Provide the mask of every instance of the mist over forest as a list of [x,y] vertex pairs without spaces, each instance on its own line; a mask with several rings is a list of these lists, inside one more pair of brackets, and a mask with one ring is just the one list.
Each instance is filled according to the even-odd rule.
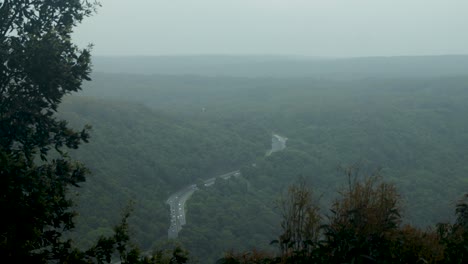
[[[324,215],[330,214],[327,209],[349,180],[342,171],[349,166],[357,166],[363,174],[379,171],[384,181],[395,184],[403,200],[403,222],[422,228],[454,220],[453,207],[467,189],[468,127],[466,120],[468,92],[467,56],[454,56],[323,59],[271,56],[195,56],[94,58],[93,80],[85,84],[82,92],[67,98],[60,109],[61,115],[75,125],[92,124],[92,140],[72,155],[88,165],[92,172],[79,194],[78,241],[85,245],[100,235],[109,233],[122,208],[131,199],[136,209],[129,220],[137,242],[147,249],[181,243],[196,259],[214,261],[230,250],[240,251],[255,248],[275,251],[268,243],[279,235],[281,217],[277,203],[289,186],[304,179],[318,197]],[[185,204],[186,222],[176,239],[167,239],[171,211],[165,201],[171,194],[191,184],[198,184],[198,189]],[[266,157],[274,133],[288,138],[285,149]],[[214,185],[205,188],[202,181],[238,169],[242,176],[225,180],[218,179]]]
[[0,0],[0,211],[0,263],[221,264],[391,264],[395,263],[468,264],[468,34],[468,1],[406,0],[378,1],[202,0],[168,1],[82,0]]

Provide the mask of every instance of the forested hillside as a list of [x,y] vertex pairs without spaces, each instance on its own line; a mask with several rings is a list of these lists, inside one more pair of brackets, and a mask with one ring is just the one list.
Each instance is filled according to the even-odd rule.
[[468,264],[468,37],[462,33],[468,31],[468,2],[447,3],[443,1],[412,2],[406,1],[283,1],[249,0],[226,1],[0,0],[0,227],[0,263],[237,264],[423,263],[428,264]]
[[144,57],[140,56],[124,57],[94,57],[95,72],[141,74],[150,75],[155,74],[178,75],[217,76],[254,77],[293,78],[309,78],[355,80],[366,78],[414,78],[441,77],[451,75],[464,75],[468,66],[468,55],[421,56],[366,57],[348,58],[330,58],[324,57],[256,55],[233,56],[225,55],[206,55],[194,56],[150,56]]
[[[92,143],[84,146],[75,155],[89,165],[93,173],[80,194],[81,226],[86,238],[98,234],[118,217],[118,210],[133,198],[136,209],[132,220],[137,239],[145,248],[165,240],[169,224],[168,209],[164,203],[171,192],[202,179],[241,168],[242,177],[218,183],[195,193],[188,202],[187,221],[178,239],[199,259],[217,259],[227,250],[266,245],[278,235],[280,221],[274,204],[289,185],[303,176],[320,196],[325,209],[336,196],[336,190],[347,182],[339,167],[357,163],[365,170],[380,168],[385,180],[396,184],[403,196],[405,221],[422,227],[451,219],[454,203],[467,190],[468,126],[466,120],[468,93],[468,77],[460,76],[433,78],[379,78],[352,80],[328,80],[309,78],[264,78],[102,74],[98,72],[84,90],[83,97],[72,97],[62,106],[62,114],[77,124],[88,123],[93,125]],[[289,138],[286,150],[265,158],[273,131]]]
[[62,104],[61,114],[77,126],[84,124],[93,124],[92,135],[93,141],[71,155],[87,164],[92,174],[82,188],[78,198],[80,215],[78,225],[80,236],[89,241],[100,234],[111,231],[112,224],[120,219],[118,215],[131,200],[135,203],[135,211],[132,217],[132,225],[139,243],[147,248],[157,241],[166,239],[169,220],[168,209],[164,203],[172,191],[198,180],[208,178],[231,169],[237,168],[259,155],[263,154],[263,145],[269,145],[268,133],[266,133],[264,142],[248,141],[232,131],[214,126],[178,121],[138,104],[109,102],[88,98],[72,97]]

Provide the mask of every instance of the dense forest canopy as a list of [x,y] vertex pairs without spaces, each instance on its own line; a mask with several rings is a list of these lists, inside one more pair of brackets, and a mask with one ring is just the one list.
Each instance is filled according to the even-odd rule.
[[[468,55],[333,58],[290,55],[253,55],[113,56],[90,58],[93,45],[77,46],[74,29],[85,19],[93,15],[101,4],[95,0],[0,0],[0,210],[0,256],[2,263],[137,263],[144,264],[211,263],[468,263],[468,122]],[[133,42],[162,32],[150,22],[156,10],[133,4],[121,9],[127,1],[112,0],[114,11],[125,11],[111,27],[118,28],[118,35]],[[460,9],[445,10],[451,19],[442,19],[429,33],[443,29],[444,37],[459,35],[459,21]],[[216,16],[225,18],[218,40],[222,43],[229,21],[236,8],[255,1],[238,1],[227,9],[222,3]],[[366,11],[356,20],[341,19],[350,25],[359,22],[348,42],[355,43],[356,33],[365,23],[368,9],[362,7],[355,12]],[[259,7],[285,15],[281,1],[264,1]],[[298,34],[282,26],[272,30],[260,30],[264,33],[281,31],[305,40],[315,34]],[[187,35],[175,30],[184,40],[176,43],[193,45],[199,37],[195,31]],[[419,20],[441,18],[437,5],[427,3],[430,16],[421,15]],[[165,24],[195,26],[196,21],[186,12],[183,20]],[[129,31],[124,29],[142,17],[146,23]],[[283,36],[270,44],[297,44]],[[283,20],[299,22],[303,9],[295,9],[294,18]],[[169,8],[154,0],[145,6]],[[242,39],[233,34],[234,38],[222,45],[229,46]],[[123,19],[134,12],[138,9],[138,19]],[[254,28],[246,18],[244,32]],[[137,32],[151,25],[151,34]],[[360,43],[359,48],[368,49],[375,45]],[[430,54],[443,54],[438,46]],[[217,43],[210,38],[202,47]],[[127,33],[136,33],[137,39],[128,38]],[[181,50],[173,42],[169,50]],[[325,50],[332,47],[327,36]],[[312,2],[300,2],[306,7],[312,7]],[[397,24],[392,13],[390,24]],[[274,45],[263,46],[263,53]],[[299,8],[291,3],[287,10]],[[413,54],[420,54],[421,44]],[[276,19],[266,24],[275,25]]]
[[[278,234],[280,217],[275,205],[281,193],[298,178],[304,177],[321,197],[325,209],[336,196],[336,191],[347,182],[338,168],[357,163],[370,170],[380,168],[385,180],[395,184],[403,197],[403,222],[422,227],[453,220],[453,206],[467,189],[466,145],[468,128],[465,121],[468,76],[456,74],[437,77],[412,77],[403,76],[349,79],[337,78],[316,78],[171,75],[144,75],[101,73],[97,72],[78,97],[68,98],[62,108],[62,114],[77,124],[94,123],[94,141],[75,154],[93,168],[94,174],[81,195],[79,223],[88,240],[102,233],[110,232],[109,225],[113,220],[104,208],[119,208],[129,199],[136,200],[136,209],[132,221],[137,240],[147,247],[165,244],[169,219],[168,207],[164,203],[171,192],[189,184],[240,168],[243,176],[196,192],[187,204],[187,224],[181,232],[178,240],[200,259],[216,259],[229,249],[247,249],[257,245],[267,245]],[[289,137],[287,149],[268,157],[263,156],[270,146],[272,132]],[[247,216],[262,211],[249,225],[235,219]]]
[[74,207],[73,193],[84,182],[89,171],[82,163],[69,157],[68,151],[77,149],[82,143],[88,142],[90,126],[86,124],[74,130],[66,120],[57,117],[57,110],[64,97],[81,90],[83,81],[90,81],[91,64],[90,47],[81,49],[71,41],[73,28],[85,18],[93,14],[99,3],[85,0],[35,1],[0,1],[0,207],[3,213],[0,224],[0,255],[3,263],[109,263],[118,257],[122,263],[161,262],[181,263],[186,262],[185,252],[176,246],[172,253],[160,251],[158,255],[142,256],[138,248],[130,243],[128,224],[129,210],[123,211],[123,215],[108,236],[101,235],[87,247],[77,247],[75,242],[67,237],[67,232],[73,231],[77,213]]

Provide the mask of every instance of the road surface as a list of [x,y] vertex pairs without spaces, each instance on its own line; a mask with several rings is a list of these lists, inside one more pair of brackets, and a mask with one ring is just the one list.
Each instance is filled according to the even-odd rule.
[[[196,184],[192,184],[181,189],[173,194],[168,198],[166,202],[170,207],[170,226],[168,230],[168,238],[171,239],[177,238],[182,226],[186,224],[186,220],[185,207],[186,202],[191,196],[198,188]],[[266,155],[270,155],[274,152],[283,150],[286,146],[286,142],[287,138],[279,136],[280,135],[273,134],[272,139],[272,145],[271,150],[268,151]],[[241,175],[240,171],[236,170],[214,177],[207,179],[203,181],[204,186],[207,187],[211,186],[215,183],[216,179],[222,179],[227,180],[232,177],[237,177]]]

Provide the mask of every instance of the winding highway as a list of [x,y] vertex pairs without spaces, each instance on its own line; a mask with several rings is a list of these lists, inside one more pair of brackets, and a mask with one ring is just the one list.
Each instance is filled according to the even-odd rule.
[[[195,191],[200,190],[195,183],[191,185],[187,186],[174,193],[168,198],[166,202],[170,207],[170,226],[168,230],[168,238],[171,239],[177,238],[182,226],[186,224],[186,220],[185,207],[186,202],[191,196]],[[287,138],[279,136],[280,135],[272,134],[272,148],[265,154],[268,156],[275,152],[283,150],[286,146],[286,142]],[[203,181],[204,186],[207,187],[211,186],[215,183],[216,179],[222,179],[227,180],[232,177],[239,177],[241,174],[239,170],[236,170],[214,177],[207,179]]]

